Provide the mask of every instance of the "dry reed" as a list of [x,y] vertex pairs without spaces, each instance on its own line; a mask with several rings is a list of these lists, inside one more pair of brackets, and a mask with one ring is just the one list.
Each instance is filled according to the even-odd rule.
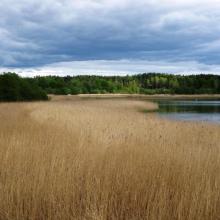
[[135,101],[109,100],[84,100],[67,98],[70,100],[59,100],[43,103],[30,103],[0,104],[0,220],[49,220],[92,219],[97,220],[124,219],[128,220],[155,219],[169,220],[174,219],[199,219],[216,220],[220,218],[220,126],[201,123],[172,122],[160,119],[151,113],[143,114],[136,110],[145,108],[150,109],[155,108],[154,104]]

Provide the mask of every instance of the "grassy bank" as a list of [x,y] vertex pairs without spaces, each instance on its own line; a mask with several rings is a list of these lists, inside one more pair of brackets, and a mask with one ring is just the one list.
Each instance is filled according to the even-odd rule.
[[32,220],[47,219],[53,220],[80,219],[136,219],[200,219],[214,220],[219,219],[220,193],[220,126],[201,123],[190,123],[170,121],[159,119],[153,114],[144,114],[139,111],[144,109],[151,110],[156,108],[155,104],[138,101],[120,100],[82,100],[78,97],[65,96],[66,101],[61,97],[55,97],[51,102],[33,103],[0,104],[0,220],[15,220],[28,219]]

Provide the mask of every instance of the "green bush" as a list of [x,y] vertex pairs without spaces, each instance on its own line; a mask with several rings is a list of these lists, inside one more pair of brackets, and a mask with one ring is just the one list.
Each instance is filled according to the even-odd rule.
[[13,73],[6,73],[2,75],[0,75],[0,101],[25,101],[44,100],[48,100],[48,97],[45,91],[40,88],[35,81],[31,81],[27,79],[23,78],[20,78],[17,74]]

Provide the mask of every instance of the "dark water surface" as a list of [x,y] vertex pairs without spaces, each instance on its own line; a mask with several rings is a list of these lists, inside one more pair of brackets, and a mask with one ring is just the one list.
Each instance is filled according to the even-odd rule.
[[159,113],[161,117],[165,117],[171,119],[177,120],[192,121],[205,121],[215,123],[220,123],[220,100],[198,100],[194,99],[196,100],[159,100],[155,101],[159,104],[159,109],[158,113]]

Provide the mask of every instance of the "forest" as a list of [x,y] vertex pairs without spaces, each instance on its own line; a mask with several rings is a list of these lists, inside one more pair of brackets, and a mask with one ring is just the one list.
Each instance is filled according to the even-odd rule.
[[62,76],[45,76],[27,77],[23,78],[14,73],[3,73],[0,77],[0,101],[18,101],[41,100],[48,100],[47,94],[67,95],[68,94],[96,94],[117,93],[140,94],[220,94],[220,75],[206,75],[202,74],[198,75],[178,75],[158,73],[147,73],[134,75],[120,76],[100,76],[92,75],[70,76],[60,77]]
[[171,74],[151,73],[146,73],[142,74],[125,76],[97,76],[93,75],[81,76],[67,76],[63,77],[53,76],[48,76],[42,77],[38,76],[34,78],[29,78],[28,80],[35,83],[45,91],[49,94],[93,94],[116,93],[127,93],[134,94],[132,93],[143,94],[215,94],[220,93],[220,75],[206,75],[202,74],[198,75],[175,75]]

